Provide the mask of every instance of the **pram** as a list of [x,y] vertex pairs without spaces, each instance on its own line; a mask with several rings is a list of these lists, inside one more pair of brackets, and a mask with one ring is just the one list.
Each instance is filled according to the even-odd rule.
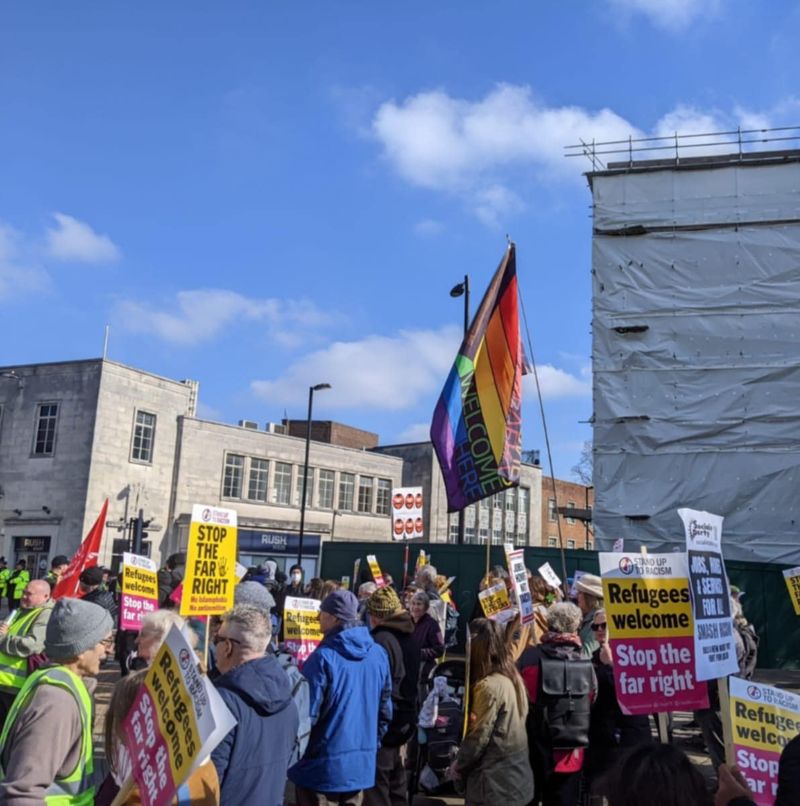
[[[464,660],[448,660],[432,668],[427,681],[427,690],[429,697],[434,691],[438,692],[435,714],[431,714],[431,708],[421,708],[419,721],[424,721],[426,716],[433,724],[418,727],[415,745],[416,755],[412,768],[410,787],[411,795],[421,790],[429,794],[441,794],[453,788],[452,782],[445,779],[445,774],[457,752],[461,742],[463,729],[466,664]],[[435,684],[436,678],[443,678],[444,682]]]

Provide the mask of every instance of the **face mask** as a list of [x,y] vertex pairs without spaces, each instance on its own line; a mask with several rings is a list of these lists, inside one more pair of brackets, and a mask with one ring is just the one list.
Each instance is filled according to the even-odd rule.
[[301,574],[299,573],[293,573],[291,576],[292,582],[296,584],[300,582],[301,580]]

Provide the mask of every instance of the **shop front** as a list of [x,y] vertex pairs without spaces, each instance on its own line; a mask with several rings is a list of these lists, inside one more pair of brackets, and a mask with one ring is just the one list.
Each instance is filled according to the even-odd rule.
[[[270,530],[259,530],[239,527],[238,532],[238,544],[239,562],[248,567],[263,565],[268,560],[276,561],[278,569],[288,574],[289,568],[297,562],[299,543],[299,534]],[[303,554],[301,562],[304,572],[304,579],[309,580],[319,574],[322,537],[318,534],[305,534],[303,540]]]

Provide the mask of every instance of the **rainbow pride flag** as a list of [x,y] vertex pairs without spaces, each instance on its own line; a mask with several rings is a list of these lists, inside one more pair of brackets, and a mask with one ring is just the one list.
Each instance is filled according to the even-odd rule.
[[449,512],[458,511],[472,503],[518,484],[520,471],[522,379],[525,362],[520,336],[515,248],[511,243],[484,296],[460,348],[435,409],[430,434],[442,471],[446,487]]

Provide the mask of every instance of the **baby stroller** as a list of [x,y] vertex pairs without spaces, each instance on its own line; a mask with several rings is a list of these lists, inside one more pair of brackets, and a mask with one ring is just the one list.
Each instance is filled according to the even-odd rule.
[[427,680],[428,696],[422,706],[419,714],[416,747],[416,758],[409,787],[412,794],[421,790],[428,794],[441,794],[453,788],[452,782],[445,779],[445,774],[460,746],[463,731],[466,664],[464,660],[448,660],[433,668]]

